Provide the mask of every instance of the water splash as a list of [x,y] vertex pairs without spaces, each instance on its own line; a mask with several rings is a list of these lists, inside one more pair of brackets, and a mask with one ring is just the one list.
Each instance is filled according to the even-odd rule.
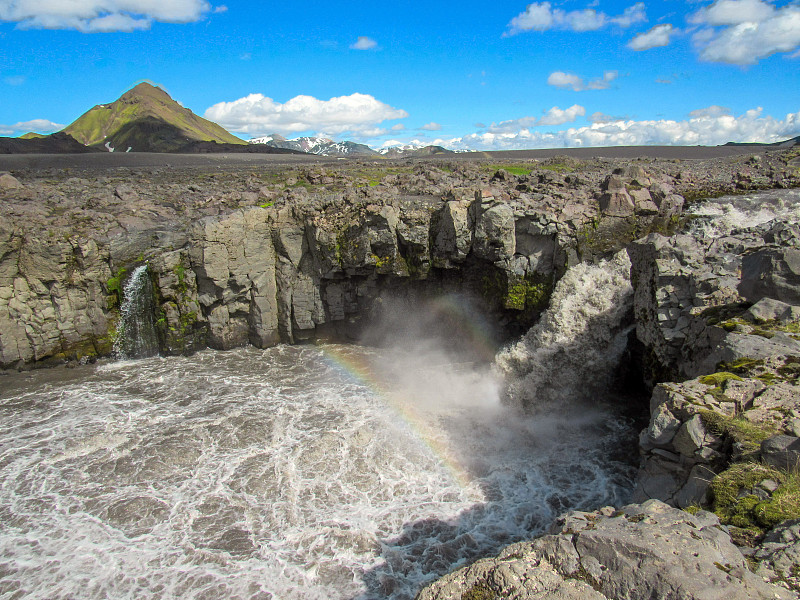
[[[0,390],[0,480],[0,597],[154,600],[160,598],[251,600],[350,600],[354,598],[409,600],[423,584],[459,565],[541,532],[563,509],[617,504],[627,499],[634,470],[609,457],[630,429],[612,413],[600,411],[567,421],[557,414],[526,418],[486,400],[470,369],[461,383],[459,372],[439,363],[415,377],[423,388],[464,397],[459,404],[418,396],[417,387],[401,391],[393,380],[375,379],[375,385],[392,387],[401,397],[393,403],[329,358],[344,354],[377,379],[385,366],[401,363],[396,352],[353,347],[278,347],[267,350],[242,348],[222,353],[208,350],[189,357],[153,358],[65,370],[65,382],[37,382],[41,374],[13,374],[25,384]],[[428,432],[459,458],[469,477],[466,487],[454,478],[451,468],[397,409],[398,401],[425,415]],[[447,386],[434,387],[428,380],[446,374]]]
[[114,352],[118,359],[129,359],[149,357],[158,354],[158,339],[154,319],[154,305],[152,284],[148,271],[147,265],[141,265],[135,269],[123,287],[123,300],[120,307],[120,319],[117,327],[114,345]]
[[627,344],[633,295],[630,279],[630,262],[624,250],[609,260],[594,264],[581,263],[570,268],[556,285],[549,307],[540,320],[522,339],[497,355],[495,365],[507,382],[505,398],[514,405],[530,409],[550,404],[560,405],[578,400],[591,400],[603,394]]
[[689,214],[693,219],[688,233],[699,239],[715,239],[728,235],[737,230],[750,228],[774,221],[791,224],[800,222],[800,190],[774,190],[739,196],[724,196],[719,198],[706,200],[693,208]]

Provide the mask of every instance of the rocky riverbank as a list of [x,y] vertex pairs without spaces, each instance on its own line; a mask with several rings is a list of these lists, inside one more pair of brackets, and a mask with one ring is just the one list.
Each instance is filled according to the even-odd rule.
[[641,346],[643,371],[654,386],[650,400],[650,419],[639,440],[642,461],[631,506],[565,514],[542,539],[508,547],[496,558],[479,561],[440,580],[420,594],[421,599],[468,598],[796,598],[800,596],[800,384],[800,335],[799,194],[793,191],[708,201],[693,210],[697,219],[682,234],[669,237],[655,233],[629,244],[637,339]]
[[[248,165],[247,169],[20,170],[0,176],[0,363],[7,369],[90,360],[112,353],[125,281],[136,268],[146,264],[155,298],[152,320],[162,353],[185,353],[207,346],[223,349],[250,343],[259,347],[322,337],[356,338],[389,296],[409,299],[454,289],[474,295],[510,338],[525,332],[547,307],[556,282],[575,264],[606,258],[626,247],[630,262],[635,337],[625,355],[652,391],[649,422],[640,439],[642,465],[632,506],[566,515],[545,538],[507,548],[501,555],[455,572],[421,593],[421,598],[615,598],[798,597],[799,493],[797,470],[800,421],[798,320],[800,316],[800,228],[771,221],[717,228],[723,217],[702,220],[703,196],[798,187],[800,179],[795,151],[697,161],[576,159],[566,157],[503,163],[485,160]],[[766,197],[775,214],[788,201]]]

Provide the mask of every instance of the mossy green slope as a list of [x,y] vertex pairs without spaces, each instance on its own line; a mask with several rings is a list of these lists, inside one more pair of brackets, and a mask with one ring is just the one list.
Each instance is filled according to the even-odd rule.
[[63,130],[81,143],[88,146],[103,146],[108,142],[114,148],[124,152],[129,147],[134,151],[168,152],[177,150],[194,141],[210,141],[233,144],[247,144],[217,124],[202,118],[177,103],[164,91],[147,83],[141,83],[114,102],[95,106]]

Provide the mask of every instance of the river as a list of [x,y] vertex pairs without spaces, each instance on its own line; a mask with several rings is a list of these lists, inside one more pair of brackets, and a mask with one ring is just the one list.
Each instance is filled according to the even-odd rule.
[[526,417],[500,404],[498,372],[489,364],[465,363],[443,351],[325,344],[201,352],[189,357],[159,357],[4,375],[0,380],[0,599],[289,599],[412,598],[423,584],[473,559],[540,532],[564,509],[619,504],[629,496],[634,469],[626,460],[635,454],[635,433],[629,421],[603,402],[593,408],[562,405]]

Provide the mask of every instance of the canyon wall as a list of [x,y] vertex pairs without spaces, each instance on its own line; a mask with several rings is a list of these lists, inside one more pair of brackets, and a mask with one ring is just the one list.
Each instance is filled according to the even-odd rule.
[[[19,183],[6,191],[18,204],[19,216],[0,218],[0,365],[7,367],[91,359],[111,353],[124,283],[136,266],[147,263],[156,295],[156,321],[162,353],[182,353],[205,347],[224,349],[250,343],[259,347],[323,336],[355,337],[387,293],[401,297],[456,291],[476,296],[509,334],[523,333],[546,306],[552,286],[570,265],[615,250],[647,230],[669,227],[679,215],[684,199],[673,190],[674,178],[662,172],[651,175],[639,166],[566,175],[548,170],[519,177],[503,170],[456,174],[430,167],[386,177],[378,185],[347,189],[344,193],[311,193],[304,187],[241,193],[251,205],[202,213],[182,207],[177,199],[132,183],[117,185],[89,211],[80,199],[56,194],[37,183]],[[72,209],[69,227],[52,215]],[[50,206],[48,213],[35,212],[42,205]],[[143,223],[141,213],[156,213]],[[66,193],[78,186],[73,180]]]

